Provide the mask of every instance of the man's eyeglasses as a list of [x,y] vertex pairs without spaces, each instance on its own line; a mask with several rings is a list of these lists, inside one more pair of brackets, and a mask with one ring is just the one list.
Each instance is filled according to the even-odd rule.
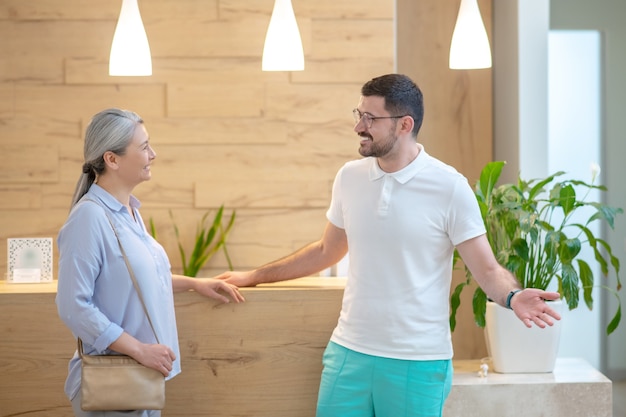
[[356,107],[353,111],[354,120],[357,125],[361,121],[363,121],[364,125],[369,129],[372,125],[375,120],[382,119],[395,119],[402,118],[408,115],[394,116],[374,116],[368,113],[361,113]]

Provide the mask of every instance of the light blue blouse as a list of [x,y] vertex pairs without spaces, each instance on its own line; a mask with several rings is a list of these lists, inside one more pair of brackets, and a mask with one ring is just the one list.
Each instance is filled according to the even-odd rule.
[[[76,204],[59,233],[57,242],[59,250],[58,287],[56,302],[59,315],[75,336],[82,339],[86,354],[109,353],[108,346],[120,337],[124,331],[144,343],[156,343],[155,337],[134,287],[113,230],[104,212],[105,208],[113,222],[134,272],[160,343],[170,347],[176,356],[169,379],[180,373],[180,357],[172,288],[172,277],[168,258],[163,248],[147,231],[138,210],[140,203],[135,197],[131,196],[130,204],[137,220],[136,222],[124,206],[100,186],[94,184],[81,200]],[[65,387],[66,394],[71,400],[76,394],[80,386],[80,360],[75,352],[69,364],[69,372]],[[98,204],[85,199],[97,200]]]

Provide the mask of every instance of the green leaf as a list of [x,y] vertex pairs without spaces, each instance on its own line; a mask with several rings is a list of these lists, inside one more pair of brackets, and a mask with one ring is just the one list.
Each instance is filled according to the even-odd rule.
[[517,238],[511,243],[511,247],[519,258],[523,261],[527,262],[529,259],[529,249],[526,240],[519,238]]
[[596,261],[600,267],[603,275],[608,275],[608,263],[605,259],[601,251],[598,249],[597,244],[603,242],[600,238],[595,240],[596,245],[593,246],[593,250],[595,259]]
[[607,335],[609,335],[615,331],[619,324],[621,320],[621,304],[618,304],[618,308],[616,312],[616,313],[607,327]]
[[617,310],[615,314],[608,325],[606,331],[608,336],[609,335],[614,332],[618,326],[621,320],[621,301],[620,296],[617,291],[609,287],[603,285],[600,287],[610,292],[614,296],[617,303]]
[[561,270],[562,274],[561,281],[563,295],[567,302],[568,306],[570,310],[574,309],[578,306],[579,300],[579,279],[578,275],[574,269],[571,264],[563,264]]
[[588,203],[597,209],[597,212],[589,219],[588,223],[589,223],[597,219],[602,219],[606,221],[613,230],[614,228],[614,219],[617,214],[623,213],[623,209],[610,207],[599,203]]
[[233,210],[233,212],[230,219],[226,229],[221,228],[221,225],[220,225],[222,237],[222,248],[224,253],[230,270],[232,271],[234,268],[230,257],[227,249],[226,242],[227,237],[233,227],[236,216],[236,214]]
[[521,212],[519,219],[519,226],[522,233],[527,233],[531,231],[534,227],[535,225],[535,217],[534,213]]
[[593,273],[587,262],[581,259],[577,260],[579,268],[579,276],[580,280],[583,290],[583,295],[585,303],[590,311],[593,309],[593,301],[592,292],[594,284],[594,278]]
[[472,302],[473,303],[474,319],[476,324],[480,327],[485,327],[486,303],[488,299],[484,291],[479,287],[475,290]]
[[544,249],[546,256],[550,259],[554,259],[558,254],[559,248],[561,241],[566,238],[562,233],[558,231],[557,232],[551,231],[546,234],[544,245]]
[[591,246],[595,248],[596,246],[596,239],[591,230],[585,226],[581,225],[582,224],[574,223],[576,224],[572,224],[572,226],[579,228],[585,235],[590,245]]
[[562,171],[558,171],[560,172],[555,173],[540,181],[529,190],[528,195],[528,200],[533,201],[537,198],[537,196],[543,192],[546,185],[553,181],[555,177],[565,174],[566,173]]
[[[617,284],[616,289],[619,290],[622,288],[621,281],[619,277],[620,266],[620,262],[618,258],[613,255],[610,245],[605,241],[601,239],[597,239],[597,242],[601,244],[609,255],[611,264],[613,267],[616,274]],[[608,274],[608,267],[606,273],[605,271],[605,275]]]
[[158,240],[157,238],[157,234],[156,227],[154,221],[152,217],[150,217],[149,222],[149,228],[151,236],[156,240]]
[[501,161],[493,161],[495,162],[490,162],[485,166],[481,172],[479,181],[476,188],[477,194],[482,197],[483,201],[488,201],[490,200],[493,189],[499,178],[505,162]]
[[572,239],[565,239],[560,242],[558,247],[559,253],[559,257],[562,263],[567,264],[571,263],[580,252],[581,248],[581,242],[577,237]]
[[573,211],[576,206],[576,194],[573,185],[567,185],[560,190],[558,204],[560,206],[563,208],[564,214],[566,216]]
[[462,282],[456,286],[451,296],[450,302],[451,310],[449,321],[451,331],[454,331],[456,327],[456,317],[457,311],[461,304],[460,295],[463,289],[467,284],[466,282]]

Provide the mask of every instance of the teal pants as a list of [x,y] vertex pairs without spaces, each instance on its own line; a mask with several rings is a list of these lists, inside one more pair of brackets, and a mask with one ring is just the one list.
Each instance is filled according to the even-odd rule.
[[453,368],[451,360],[418,361],[393,359],[362,354],[330,342],[324,353],[323,360],[324,367],[320,384],[316,417],[441,417],[444,403],[451,389]]

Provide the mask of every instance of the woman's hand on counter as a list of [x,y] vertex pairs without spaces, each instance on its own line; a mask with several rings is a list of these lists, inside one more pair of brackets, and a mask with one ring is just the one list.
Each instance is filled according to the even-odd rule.
[[245,300],[238,287],[232,283],[213,278],[194,278],[178,275],[173,275],[173,288],[174,292],[179,292],[189,290],[193,290],[204,296],[215,299],[224,303],[229,303],[232,299],[235,303],[244,302]]

